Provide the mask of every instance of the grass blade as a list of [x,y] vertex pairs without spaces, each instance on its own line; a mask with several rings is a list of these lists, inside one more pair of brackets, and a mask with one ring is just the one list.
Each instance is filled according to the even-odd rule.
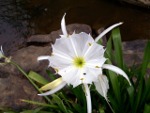
[[48,83],[48,81],[43,77],[37,73],[33,71],[30,71],[28,75],[31,79],[41,84],[42,85],[44,85]]
[[150,62],[150,41],[148,41],[147,45],[144,52],[143,62],[142,63],[141,76],[144,76],[146,73],[146,71]]
[[115,60],[118,66],[122,69],[124,68],[123,58],[122,53],[122,48],[121,37],[119,28],[115,28],[117,29],[112,30],[112,36],[114,47],[115,52],[114,50],[115,54],[114,52],[115,55]]

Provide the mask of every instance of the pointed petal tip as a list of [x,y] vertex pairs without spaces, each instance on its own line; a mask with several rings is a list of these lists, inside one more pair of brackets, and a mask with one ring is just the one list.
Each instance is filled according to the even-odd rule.
[[39,96],[48,96],[46,94],[42,93],[40,94],[36,94]]
[[123,76],[128,82],[130,85],[131,86],[132,85],[126,73],[121,69],[120,68],[110,64],[105,64],[101,67],[104,69],[107,69],[112,71]]
[[66,15],[66,12],[65,12],[63,17],[67,16]]
[[119,22],[118,25],[121,25],[125,22]]
[[98,42],[99,40],[100,39],[106,34],[113,29],[123,24],[123,22],[119,22],[119,23],[114,24],[106,29],[100,34],[98,34],[100,35],[95,38],[95,42]]
[[43,60],[50,60],[50,56],[41,56],[37,57],[37,59],[38,61]]
[[0,49],[1,52],[4,56],[4,53],[2,45],[1,44]]
[[66,13],[63,15],[63,17],[61,21],[61,28],[63,35],[67,36],[69,34],[67,32],[65,19]]

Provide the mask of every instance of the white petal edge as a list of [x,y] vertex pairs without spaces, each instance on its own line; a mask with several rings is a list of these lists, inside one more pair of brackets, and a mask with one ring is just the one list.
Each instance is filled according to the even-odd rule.
[[65,13],[61,21],[61,29],[64,36],[65,34],[66,38],[68,35],[66,27],[65,19],[66,13]]
[[109,64],[105,64],[101,67],[104,69],[107,69],[117,73],[118,74],[122,75],[125,79],[126,78],[130,85],[131,85],[131,83],[127,75],[124,71],[117,67],[113,65]]
[[3,49],[1,44],[1,50],[0,50],[3,55],[4,55]]
[[95,38],[95,42],[98,42],[99,40],[100,39],[106,34],[114,28],[119,26],[123,24],[123,22],[119,22],[119,23],[113,25],[109,27],[101,33],[100,34],[99,36]]
[[38,61],[43,60],[49,60],[50,62],[50,56],[41,56],[37,58]]
[[45,96],[53,94],[62,89],[67,83],[63,81],[61,84],[60,84],[55,88],[51,90],[41,94],[37,94],[40,96]]
[[3,58],[4,57],[4,53],[1,45],[0,50],[0,58]]
[[87,104],[87,113],[92,113],[92,108],[91,101],[91,97],[89,88],[87,84],[82,84],[84,85],[86,98]]
[[106,76],[104,75],[99,75],[98,77],[98,81],[96,82],[94,82],[96,89],[100,95],[101,95],[107,100],[105,101],[109,100],[107,98],[107,94],[109,87],[108,80]]

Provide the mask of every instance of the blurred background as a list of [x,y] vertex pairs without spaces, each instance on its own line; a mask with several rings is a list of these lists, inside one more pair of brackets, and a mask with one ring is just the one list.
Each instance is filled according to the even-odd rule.
[[120,21],[125,23],[121,27],[122,40],[125,41],[125,40],[146,39],[150,39],[150,2],[147,0],[4,0],[0,0],[0,45],[11,46],[12,49],[16,46],[21,47],[25,40],[32,35],[39,34],[48,34],[52,31],[60,29],[60,22],[62,17],[65,12],[67,13],[66,17],[66,21],[67,25],[73,23],[79,23],[86,24],[90,25],[95,35],[98,35],[97,30],[102,27],[105,28],[111,25]]

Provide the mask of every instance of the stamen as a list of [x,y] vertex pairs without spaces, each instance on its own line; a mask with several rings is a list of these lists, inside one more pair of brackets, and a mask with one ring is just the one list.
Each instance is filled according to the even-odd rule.
[[76,57],[75,59],[74,57],[73,64],[78,68],[83,68],[83,67],[85,64],[85,59],[81,57]]

